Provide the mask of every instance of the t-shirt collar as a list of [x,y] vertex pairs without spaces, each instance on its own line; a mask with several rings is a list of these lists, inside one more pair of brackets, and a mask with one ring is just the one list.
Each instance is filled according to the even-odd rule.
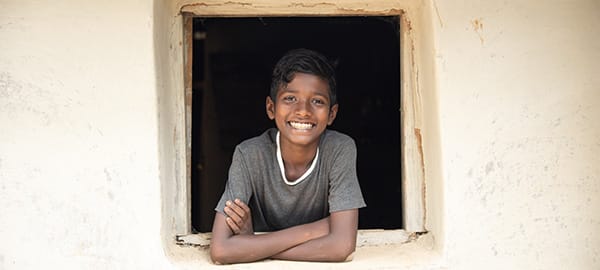
[[285,173],[285,169],[281,153],[280,140],[280,133],[281,132],[277,131],[276,138],[277,152],[276,152],[278,164],[279,164],[280,169],[283,181],[288,185],[292,186],[297,184],[301,182],[311,174],[311,173],[314,169],[316,165],[319,154],[319,147],[317,147],[316,155],[315,156],[309,168],[301,177],[294,181],[288,181],[286,176]]

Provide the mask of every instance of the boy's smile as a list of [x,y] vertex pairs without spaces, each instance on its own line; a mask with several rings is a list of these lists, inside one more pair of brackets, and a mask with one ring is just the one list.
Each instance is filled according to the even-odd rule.
[[295,129],[302,130],[308,130],[314,128],[316,125],[312,123],[307,123],[299,122],[289,121],[291,122],[287,122]]
[[282,144],[290,144],[317,147],[319,138],[327,126],[331,124],[335,118],[338,107],[337,103],[331,107],[329,95],[329,86],[328,82],[315,75],[303,73],[296,73],[291,82],[284,86],[277,92],[277,96],[274,102],[269,96],[266,103],[267,113],[270,119],[275,120],[276,125],[280,132]]

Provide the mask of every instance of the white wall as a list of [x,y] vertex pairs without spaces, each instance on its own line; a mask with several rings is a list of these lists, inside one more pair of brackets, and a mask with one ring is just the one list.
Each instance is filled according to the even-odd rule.
[[154,70],[152,1],[25,1],[1,0],[0,5],[0,264],[0,269],[36,269],[47,267],[58,269],[163,269],[167,262],[164,258],[160,240],[160,195],[157,158],[157,120]]
[[[443,186],[428,194],[428,201],[442,202],[440,209],[428,209],[437,213],[443,227],[435,232],[443,240],[441,265],[451,269],[514,268],[523,269],[600,269],[600,153],[600,81],[596,75],[600,67],[600,3],[596,1],[516,1],[425,1],[431,15],[425,18],[433,30],[432,42],[436,80],[424,89],[426,101],[438,105],[428,112],[439,116],[439,145],[425,142],[426,153],[441,152],[439,177],[427,180]],[[157,100],[170,90],[167,73],[180,72],[154,63],[168,63],[167,35],[176,35],[170,26],[160,25],[176,15],[161,1],[68,1],[0,0],[0,240],[0,269],[36,269],[42,267],[74,269],[174,269],[164,254],[161,236],[161,182],[159,178],[159,131],[165,138],[172,130],[158,130],[160,104],[171,101]],[[162,175],[170,175],[174,169],[162,164]]]
[[600,269],[600,154],[600,78],[597,74],[600,67],[600,1],[436,1],[438,13],[433,16],[437,40],[436,56],[445,191],[446,254],[450,265],[468,268],[541,269]]

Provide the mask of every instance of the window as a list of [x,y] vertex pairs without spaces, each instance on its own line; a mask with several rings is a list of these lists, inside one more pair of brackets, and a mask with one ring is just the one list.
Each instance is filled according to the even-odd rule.
[[360,209],[359,229],[402,229],[401,200],[400,123],[400,93],[399,18],[395,16],[355,16],[351,17],[299,17],[193,18],[192,110],[191,117],[191,195],[192,227],[199,232],[207,232],[211,230],[215,206],[224,188],[229,165],[234,148],[241,141],[258,135],[274,125],[265,115],[265,98],[269,92],[271,71],[277,60],[288,50],[300,47],[312,49],[323,53],[337,63],[338,98],[340,105],[338,116],[331,128],[349,135],[355,139],[358,151],[357,169],[360,183],[368,207]]
[[[215,77],[215,73],[230,73],[250,88],[259,89],[264,81],[268,81],[272,65],[288,48],[305,47],[321,51],[330,58],[339,59],[338,80],[345,76],[350,79],[344,83],[351,85],[356,73],[347,63],[356,60],[355,66],[369,65],[362,73],[384,79],[375,82],[377,90],[395,87],[395,91],[366,91],[376,88],[365,82],[353,90],[340,90],[340,113],[332,128],[350,134],[357,142],[359,149],[358,171],[361,182],[373,178],[360,175],[372,169],[367,167],[361,168],[360,161],[369,155],[359,151],[377,149],[361,146],[362,140],[366,145],[379,143],[390,147],[376,146],[386,150],[397,148],[384,166],[396,163],[401,170],[384,172],[391,180],[385,182],[386,188],[370,190],[369,184],[360,182],[369,210],[376,208],[379,191],[391,192],[390,198],[397,200],[398,209],[395,216],[378,217],[380,212],[361,212],[361,228],[404,229],[400,230],[386,230],[384,238],[394,243],[407,239],[412,233],[425,231],[425,163],[422,142],[422,93],[419,87],[430,86],[431,71],[419,71],[418,67],[426,60],[431,60],[429,55],[419,53],[430,49],[430,43],[423,49],[414,34],[409,17],[403,10],[417,8],[381,1],[366,8],[355,4],[307,5],[275,1],[270,6],[249,4],[253,8],[234,2],[225,2],[218,5],[190,4],[179,7],[181,12],[166,32],[171,34],[167,60],[170,66],[182,66],[181,72],[175,69],[159,72],[159,83],[165,83],[163,93],[159,93],[161,145],[161,188],[163,195],[163,235],[169,249],[173,248],[169,243],[175,239],[179,245],[206,245],[209,235],[195,232],[209,231],[214,213],[212,209],[222,190],[218,182],[203,181],[209,176],[195,175],[199,172],[217,176],[227,170],[233,146],[243,139],[258,135],[273,124],[264,116],[264,99],[268,90],[259,90],[256,101],[245,92],[236,92],[244,106],[252,109],[259,116],[251,116],[256,122],[233,125],[227,113],[219,115],[218,100],[223,93],[214,91],[219,88],[229,91],[229,87],[222,85],[237,83]],[[311,24],[318,31],[329,29],[352,46],[320,44],[314,39],[312,44],[274,47],[267,53],[256,50],[260,42],[252,43],[247,40],[260,39],[260,32],[277,24],[280,32],[287,26],[305,34],[312,32],[302,29]],[[370,129],[356,128],[354,120],[362,114],[385,115],[386,124],[368,123],[385,130],[372,134],[395,134],[387,137],[370,137]],[[211,42],[221,43],[216,48],[225,49],[233,45],[249,45],[242,49],[214,51]],[[363,47],[374,40],[382,47],[373,52]],[[375,37],[375,28],[386,29],[395,34]],[[226,42],[236,38],[233,34],[249,39],[242,42]],[[359,244],[364,243],[361,238],[373,232],[359,231]],[[257,73],[235,72],[246,69],[250,64]],[[388,64],[376,67],[369,61],[374,59]],[[274,42],[294,42],[293,35]],[[238,30],[240,24],[253,29],[242,32]],[[184,29],[182,38],[174,34],[179,30]],[[227,176],[215,178],[223,184]],[[212,32],[214,28],[221,30],[216,35]],[[355,56],[368,53],[364,59]],[[202,179],[193,184],[194,177]],[[382,232],[375,232],[381,240]],[[389,49],[389,54],[378,52]],[[159,62],[165,60],[158,55]]]

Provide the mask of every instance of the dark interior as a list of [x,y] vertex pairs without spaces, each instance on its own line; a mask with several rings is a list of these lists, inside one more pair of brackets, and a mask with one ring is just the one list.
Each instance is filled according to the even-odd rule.
[[358,17],[287,17],[221,18],[194,18],[192,133],[192,224],[195,231],[202,232],[211,231],[215,205],[223,192],[231,156],[236,145],[245,139],[259,135],[274,124],[267,117],[265,111],[265,99],[269,91],[271,70],[278,59],[287,51],[294,48],[306,48],[319,51],[337,63],[339,112],[336,120],[330,128],[350,135],[356,141],[358,152],[357,169],[362,192],[368,207],[360,209],[359,228],[364,229],[378,228],[391,229],[402,228],[401,198],[400,123],[400,42],[398,17]]

